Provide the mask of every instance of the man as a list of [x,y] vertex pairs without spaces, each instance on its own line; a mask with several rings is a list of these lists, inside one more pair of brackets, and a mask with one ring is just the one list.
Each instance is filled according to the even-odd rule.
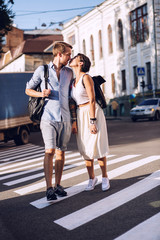
[[119,106],[117,101],[115,100],[111,102],[111,104],[113,111],[113,115],[116,119],[117,116],[117,114],[118,106]]
[[[67,195],[67,193],[60,184],[65,158],[64,152],[66,149],[67,144],[70,138],[71,130],[70,115],[68,103],[68,90],[70,82],[73,76],[72,70],[65,66],[71,58],[71,52],[72,46],[64,42],[55,42],[53,46],[53,61],[48,64],[49,75],[48,82],[48,89],[45,89],[44,66],[38,67],[34,73],[31,79],[27,84],[26,89],[26,94],[33,97],[45,97],[45,104],[42,116],[41,118],[40,127],[45,146],[44,169],[47,190],[46,193],[47,200],[57,200],[57,195],[62,197]],[[53,161],[54,154],[56,154],[55,167],[55,188],[52,187]],[[38,92],[33,89],[40,83],[41,88],[42,92]]]

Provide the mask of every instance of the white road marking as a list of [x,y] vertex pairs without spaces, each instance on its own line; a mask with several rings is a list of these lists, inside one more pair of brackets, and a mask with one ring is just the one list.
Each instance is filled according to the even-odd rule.
[[0,151],[0,160],[5,157],[7,157],[11,155],[11,156],[16,155],[22,152],[24,153],[25,151],[30,152],[31,150],[31,152],[35,150],[44,150],[44,147],[42,147],[33,145],[31,146],[25,146],[24,148],[8,150],[3,152]]
[[30,157],[34,157],[32,156],[37,154],[40,155],[38,154],[44,155],[44,150],[40,150],[36,149],[38,150],[34,150],[34,154],[33,152],[29,152],[29,151],[26,153],[18,155],[18,154],[15,156],[10,157],[3,159],[0,160],[2,162],[7,162],[18,158],[18,159],[22,158],[21,159],[25,157],[29,158]]
[[[69,188],[67,188],[67,191],[68,195],[64,198],[58,198],[58,200],[50,202],[47,202],[46,198],[45,197],[32,202],[30,204],[39,209],[41,209],[63,200],[67,198],[71,197],[83,191],[84,191],[85,187],[88,182],[88,180],[87,180],[80,183]],[[108,172],[109,179],[111,179],[119,176],[137,168],[144,165],[152,162],[153,161],[160,159],[160,155],[158,156],[150,156],[150,157],[139,160],[132,163],[127,164],[121,167],[119,167],[113,170]],[[101,181],[101,175],[100,175],[96,177],[98,177],[99,184]],[[113,161],[109,161],[109,163],[111,162]],[[97,166],[94,167],[98,167],[98,164]]]
[[138,240],[142,239],[147,240],[159,240],[160,238],[160,213],[159,213],[155,215],[141,223],[133,228],[122,235],[118,237],[115,239],[113,240]]
[[152,174],[144,179],[124,189],[93,204],[87,206],[79,210],[54,221],[57,224],[68,230],[72,230],[82,225],[91,221],[96,218],[101,216],[114,209],[124,204],[149,191],[159,185],[160,185],[160,171],[157,171]]
[[[1,171],[4,170],[9,169],[15,167],[22,166],[23,165],[32,163],[38,161],[43,160],[43,158],[42,157],[36,158],[35,158],[31,160],[21,161],[23,162],[11,164],[4,167],[1,167]],[[4,174],[2,173],[4,172],[0,172],[0,175]]]
[[[23,195],[34,191],[44,187],[46,186],[46,182],[44,181],[33,185],[22,188],[19,189],[14,191],[15,192],[21,195]],[[65,180],[79,175],[82,174],[86,173],[86,168],[83,169],[79,170],[78,170],[74,172],[68,174],[62,175],[62,180]],[[81,162],[75,165],[78,166],[82,165],[84,164],[84,160],[83,162]],[[95,169],[98,169],[99,167],[98,163],[96,166],[95,164]],[[113,160],[108,162],[108,165],[112,164],[112,163]],[[119,162],[123,161],[122,157],[121,159],[120,157]],[[132,155],[132,159],[133,158],[138,155]],[[54,179],[53,177],[52,183],[54,183]],[[129,157],[130,159],[130,155],[126,155]],[[110,157],[109,155],[108,158]],[[65,166],[64,169],[65,171]],[[125,159],[126,161],[126,158]]]

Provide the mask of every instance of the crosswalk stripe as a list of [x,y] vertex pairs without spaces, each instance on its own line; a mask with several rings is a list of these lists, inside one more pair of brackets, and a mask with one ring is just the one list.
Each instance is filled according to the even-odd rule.
[[159,185],[160,185],[160,171],[157,171],[152,174],[144,179],[120,191],[97,202],[87,206],[79,210],[54,221],[57,224],[68,230],[72,230],[82,225],[91,221],[96,218],[101,216],[114,209],[124,204],[129,201],[130,201],[154,188]]
[[[44,173],[38,173],[40,174],[35,174],[27,177],[21,178],[17,180],[12,181],[4,183],[3,185],[11,186],[19,183],[31,180],[39,177],[43,177],[44,175]],[[64,170],[67,170],[72,168],[75,167],[82,165],[82,163],[78,163],[73,165],[68,165],[64,167]],[[53,171],[53,175],[55,172],[56,171]]]
[[26,152],[24,151],[31,152],[37,150],[44,150],[44,147],[34,146],[34,145],[32,146],[26,146],[26,148],[21,149],[9,150],[2,152],[0,152],[0,162],[1,160],[1,159],[5,158],[11,155],[12,157],[14,153],[17,157],[17,154],[21,154],[21,152]]
[[[43,173],[39,174],[41,173],[37,174],[36,174],[29,177],[21,178],[17,180],[12,181],[4,183],[4,185],[10,186],[23,182],[33,179],[37,179],[36,178],[44,176],[44,174]],[[126,156],[115,159],[109,162],[108,161],[108,165],[109,165],[119,162],[130,159],[141,155],[126,155]],[[78,167],[79,166],[84,165],[84,160],[83,162],[77,163],[76,162],[73,166],[72,164],[69,169],[74,167]],[[66,162],[67,164],[72,163],[79,160],[82,160],[82,158],[78,158],[70,160],[69,160]],[[108,158],[112,157],[114,155],[109,155]],[[66,167],[64,167],[64,170],[66,170]],[[0,179],[1,181],[1,177]],[[42,166],[42,163],[41,164]],[[31,168],[31,165],[30,166]],[[17,169],[16,170],[17,172]],[[9,179],[9,176],[8,177]]]
[[113,240],[136,240],[140,239],[151,240],[159,240],[160,238],[160,213],[159,213],[155,215],[141,223],[133,228],[122,235],[118,237],[115,239]]
[[0,175],[9,174],[9,175],[1,177],[0,176],[0,180],[6,179],[12,177],[12,174],[9,173],[17,172],[15,176],[21,175],[25,174],[25,171],[21,172],[23,170],[33,167],[36,169],[34,170],[32,171],[36,171],[37,168],[35,168],[35,167],[43,165],[43,161],[40,162],[35,164],[31,164],[26,166],[21,167],[12,169],[5,171],[1,172]]
[[[43,168],[44,167],[40,167],[38,168],[37,168],[29,170],[23,172],[19,172],[14,174],[11,174],[6,176],[0,177],[0,180],[6,180],[4,179],[15,177],[21,175],[30,173],[35,171],[35,172],[39,170],[42,170]],[[4,170],[3,174],[5,174],[6,173],[19,171],[23,169],[24,171],[24,169],[33,167],[38,166],[43,164],[42,161],[41,163],[29,165],[25,167],[13,169],[5,172]],[[24,183],[25,179],[25,178],[21,178],[16,181],[9,181],[11,182],[4,183],[4,185],[8,185],[9,186],[19,183],[23,181]],[[66,164],[72,163],[76,161],[82,160],[81,156],[80,158],[77,158],[70,160],[67,161]],[[74,167],[79,166],[84,164],[84,160],[83,162],[78,164],[74,164]],[[116,155],[114,155],[110,155],[107,157],[112,157]],[[40,176],[36,175],[32,179],[36,178],[36,176]],[[27,182],[28,180],[28,178],[26,178],[26,180]]]
[[[35,190],[37,190],[46,186],[46,182],[44,181],[36,184],[32,184],[32,186],[28,186],[17,190],[15,192],[21,195],[23,195],[31,192]],[[86,172],[86,168],[80,170],[78,170],[68,174],[62,175],[62,180],[66,180],[73,177],[78,176],[81,174],[85,174]],[[95,169],[98,169],[99,167],[98,163],[96,166],[95,164]],[[81,164],[81,162],[78,164],[79,166],[84,164],[84,160]],[[119,160],[120,162],[123,161],[121,157]],[[134,156],[138,156],[136,155],[132,155],[132,159]],[[112,164],[112,161],[108,163],[108,164]],[[54,179],[53,177],[52,183],[54,183]],[[130,155],[128,155],[128,156],[130,160]],[[65,171],[65,166],[64,169]],[[109,156],[108,157],[109,159]],[[126,158],[125,159],[126,161]]]
[[[31,160],[23,161],[22,162],[9,165],[2,167],[1,166],[1,171],[4,170],[19,166],[20,166],[34,162],[39,161],[44,159],[42,157],[34,158],[33,160],[33,156]],[[4,172],[1,173],[0,171],[0,175],[4,174],[2,173]]]
[[[22,160],[22,158],[26,157],[26,159],[33,158],[33,153],[32,152],[28,152],[28,153],[15,156],[14,157],[6,158],[3,160],[0,161],[3,162],[8,162],[15,159],[17,160],[18,159]],[[41,151],[37,150],[35,152],[34,150],[34,155],[38,154],[39,155],[43,156],[44,154],[44,150],[39,150]]]
[[[157,160],[160,159],[160,155],[158,156],[152,156],[145,158],[142,159],[125,165],[117,168],[108,172],[109,179],[111,179],[119,176],[126,173],[139,167]],[[67,191],[68,195],[64,198],[58,198],[58,200],[50,202],[47,202],[45,197],[34,201],[30,203],[30,204],[39,209],[41,209],[63,200],[67,198],[71,197],[85,190],[85,186],[88,182],[88,180],[85,181],[80,183],[73,186],[69,188],[67,188]],[[101,175],[98,176],[98,181],[101,182]],[[63,177],[62,175],[62,179],[63,181]],[[110,162],[112,162],[111,160]]]
[[[17,173],[6,175],[7,176],[0,177],[0,180],[2,180],[14,177],[21,175],[22,175],[36,171],[43,169],[43,167],[36,168],[29,170],[24,171],[22,172],[18,172],[19,171],[29,168],[34,167],[36,167],[44,164],[42,163],[44,162],[40,162],[40,163],[28,165],[23,167],[18,168],[5,171],[1,172],[0,174],[3,175],[8,173],[17,172]],[[73,162],[80,160],[82,159],[80,158],[76,158],[72,160],[70,160],[66,162],[67,164]]]
[[[26,174],[38,171],[38,170],[42,170],[43,168],[44,167],[39,167],[37,168],[36,168],[28,170],[22,172],[20,170],[22,169],[20,168],[16,169],[15,168],[13,172],[15,172],[17,173],[10,174],[2,177],[0,177],[0,180],[5,180],[6,179],[15,177]],[[27,168],[30,167],[34,167],[38,165],[42,165],[44,163],[38,163],[37,165],[35,164],[27,166]],[[20,171],[20,172],[16,172],[17,171]]]
[[[28,162],[30,162],[29,159],[33,159],[33,158],[33,156],[31,156],[27,158],[24,158],[26,159],[22,161],[22,159],[19,159],[11,162],[5,163],[0,164],[1,170],[1,171],[6,169],[11,168],[15,166],[17,167],[17,166],[21,165],[25,164],[24,165]],[[69,158],[71,158],[75,156],[81,156],[80,153],[76,152],[76,153],[71,154],[68,156],[67,154],[66,159],[67,160]],[[35,154],[37,155],[34,155],[34,158],[37,158],[39,156],[43,157],[42,159],[44,158],[44,154],[39,154],[41,155]],[[19,162],[21,163],[16,163]],[[35,160],[31,160],[33,161]],[[29,160],[26,160],[27,159]],[[21,161],[23,162],[20,162]],[[5,167],[2,167],[3,166]]]

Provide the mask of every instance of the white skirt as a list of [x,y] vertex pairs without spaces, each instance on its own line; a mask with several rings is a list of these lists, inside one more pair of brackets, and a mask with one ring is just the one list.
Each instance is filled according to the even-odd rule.
[[77,139],[77,143],[78,149],[80,153],[84,158],[85,159],[94,159],[101,158],[107,155],[109,151],[107,130],[106,121],[103,110],[101,108],[98,104],[96,104],[96,108],[95,117],[97,118],[96,125],[98,130],[96,134],[91,134],[89,129],[90,123],[90,116],[89,114],[90,106],[88,103],[88,105],[81,107],[77,109],[77,122],[78,128]]

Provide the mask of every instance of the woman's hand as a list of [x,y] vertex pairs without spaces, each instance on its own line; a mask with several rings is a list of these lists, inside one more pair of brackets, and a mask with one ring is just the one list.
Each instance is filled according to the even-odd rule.
[[45,98],[43,97],[48,97],[51,93],[51,89],[44,89],[42,92],[42,97]]
[[97,133],[97,129],[96,124],[90,124],[90,130],[91,134],[96,134]]
[[72,132],[73,134],[77,134],[77,122],[75,120],[72,124]]

